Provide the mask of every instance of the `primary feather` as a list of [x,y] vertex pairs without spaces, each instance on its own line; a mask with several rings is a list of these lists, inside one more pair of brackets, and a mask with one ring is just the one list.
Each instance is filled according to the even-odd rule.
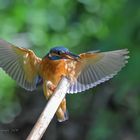
[[[121,50],[113,51],[97,53],[95,52],[85,53],[80,55],[81,59],[82,62],[77,62],[77,67],[79,67],[78,71],[80,71],[80,72],[76,81],[73,83],[68,91],[68,93],[75,93],[84,91],[94,87],[101,83],[102,83],[110,79],[120,71],[122,67],[124,67],[127,62],[127,59],[130,57],[126,55],[129,53],[127,49],[125,49]],[[79,70],[82,69],[81,71]]]
[[16,80],[19,85],[27,90],[32,90],[36,89],[38,78],[39,78],[38,73],[38,66],[40,63],[40,58],[37,57],[31,50],[27,49],[20,48],[13,45],[3,40],[0,40],[0,67],[15,80]]

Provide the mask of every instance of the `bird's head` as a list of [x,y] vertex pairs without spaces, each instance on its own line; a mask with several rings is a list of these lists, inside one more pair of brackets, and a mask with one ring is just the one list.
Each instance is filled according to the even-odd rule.
[[68,49],[61,46],[57,46],[59,47],[55,47],[50,50],[48,54],[48,57],[52,60],[66,59],[77,60],[79,59],[77,58],[80,58],[78,55],[74,54],[68,50]]

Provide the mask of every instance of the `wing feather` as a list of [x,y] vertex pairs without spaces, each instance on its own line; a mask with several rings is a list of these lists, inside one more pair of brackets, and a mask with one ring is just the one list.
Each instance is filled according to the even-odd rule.
[[[110,79],[120,71],[125,65],[128,61],[126,60],[130,57],[127,54],[129,53],[127,49],[123,49],[123,50],[112,51],[106,52],[91,52],[85,53],[80,55],[81,59],[81,62],[77,62],[78,70],[80,70],[79,66],[80,67],[81,67],[82,70],[81,70],[75,83],[73,83],[68,91],[68,93],[74,93],[81,92],[94,87],[101,83],[102,83]],[[79,73],[79,71],[76,72]]]
[[32,90],[36,89],[36,83],[38,76],[38,68],[40,64],[41,60],[41,59],[36,56],[31,50],[17,47],[3,40],[0,40],[0,67],[8,74],[22,87],[28,90]]

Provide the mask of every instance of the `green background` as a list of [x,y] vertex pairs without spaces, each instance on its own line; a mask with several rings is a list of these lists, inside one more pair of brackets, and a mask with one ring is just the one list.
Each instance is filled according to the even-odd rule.
[[[36,54],[37,56],[42,57],[49,51],[49,49],[57,45],[62,45],[68,48],[73,52],[78,54],[83,52],[95,50],[107,51],[120,49],[124,48],[128,48],[130,52],[130,57],[129,62],[125,68],[116,76],[111,80],[98,86],[95,88],[80,94],[71,95],[67,95],[67,103],[70,119],[66,122],[62,123],[58,123],[54,117],[48,129],[43,138],[43,140],[78,140],[76,139],[85,140],[140,140],[140,1],[138,0],[45,0],[25,0],[21,1],[17,0],[0,0],[0,38],[8,41],[18,46],[32,49]],[[20,87],[8,76],[0,68],[0,140],[14,140],[25,139],[42,111],[47,101],[46,101],[41,87],[37,90],[33,92],[26,91]]]

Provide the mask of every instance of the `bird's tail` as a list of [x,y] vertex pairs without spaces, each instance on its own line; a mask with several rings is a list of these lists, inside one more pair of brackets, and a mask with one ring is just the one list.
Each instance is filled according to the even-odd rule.
[[57,118],[58,122],[63,122],[69,119],[68,111],[66,110],[67,111],[63,112],[63,114],[60,118],[60,115],[57,115]]
[[66,108],[66,99],[64,98],[61,103],[57,110],[56,114],[57,116],[57,118],[59,122],[63,122],[67,120],[68,120],[69,117],[68,112]]

